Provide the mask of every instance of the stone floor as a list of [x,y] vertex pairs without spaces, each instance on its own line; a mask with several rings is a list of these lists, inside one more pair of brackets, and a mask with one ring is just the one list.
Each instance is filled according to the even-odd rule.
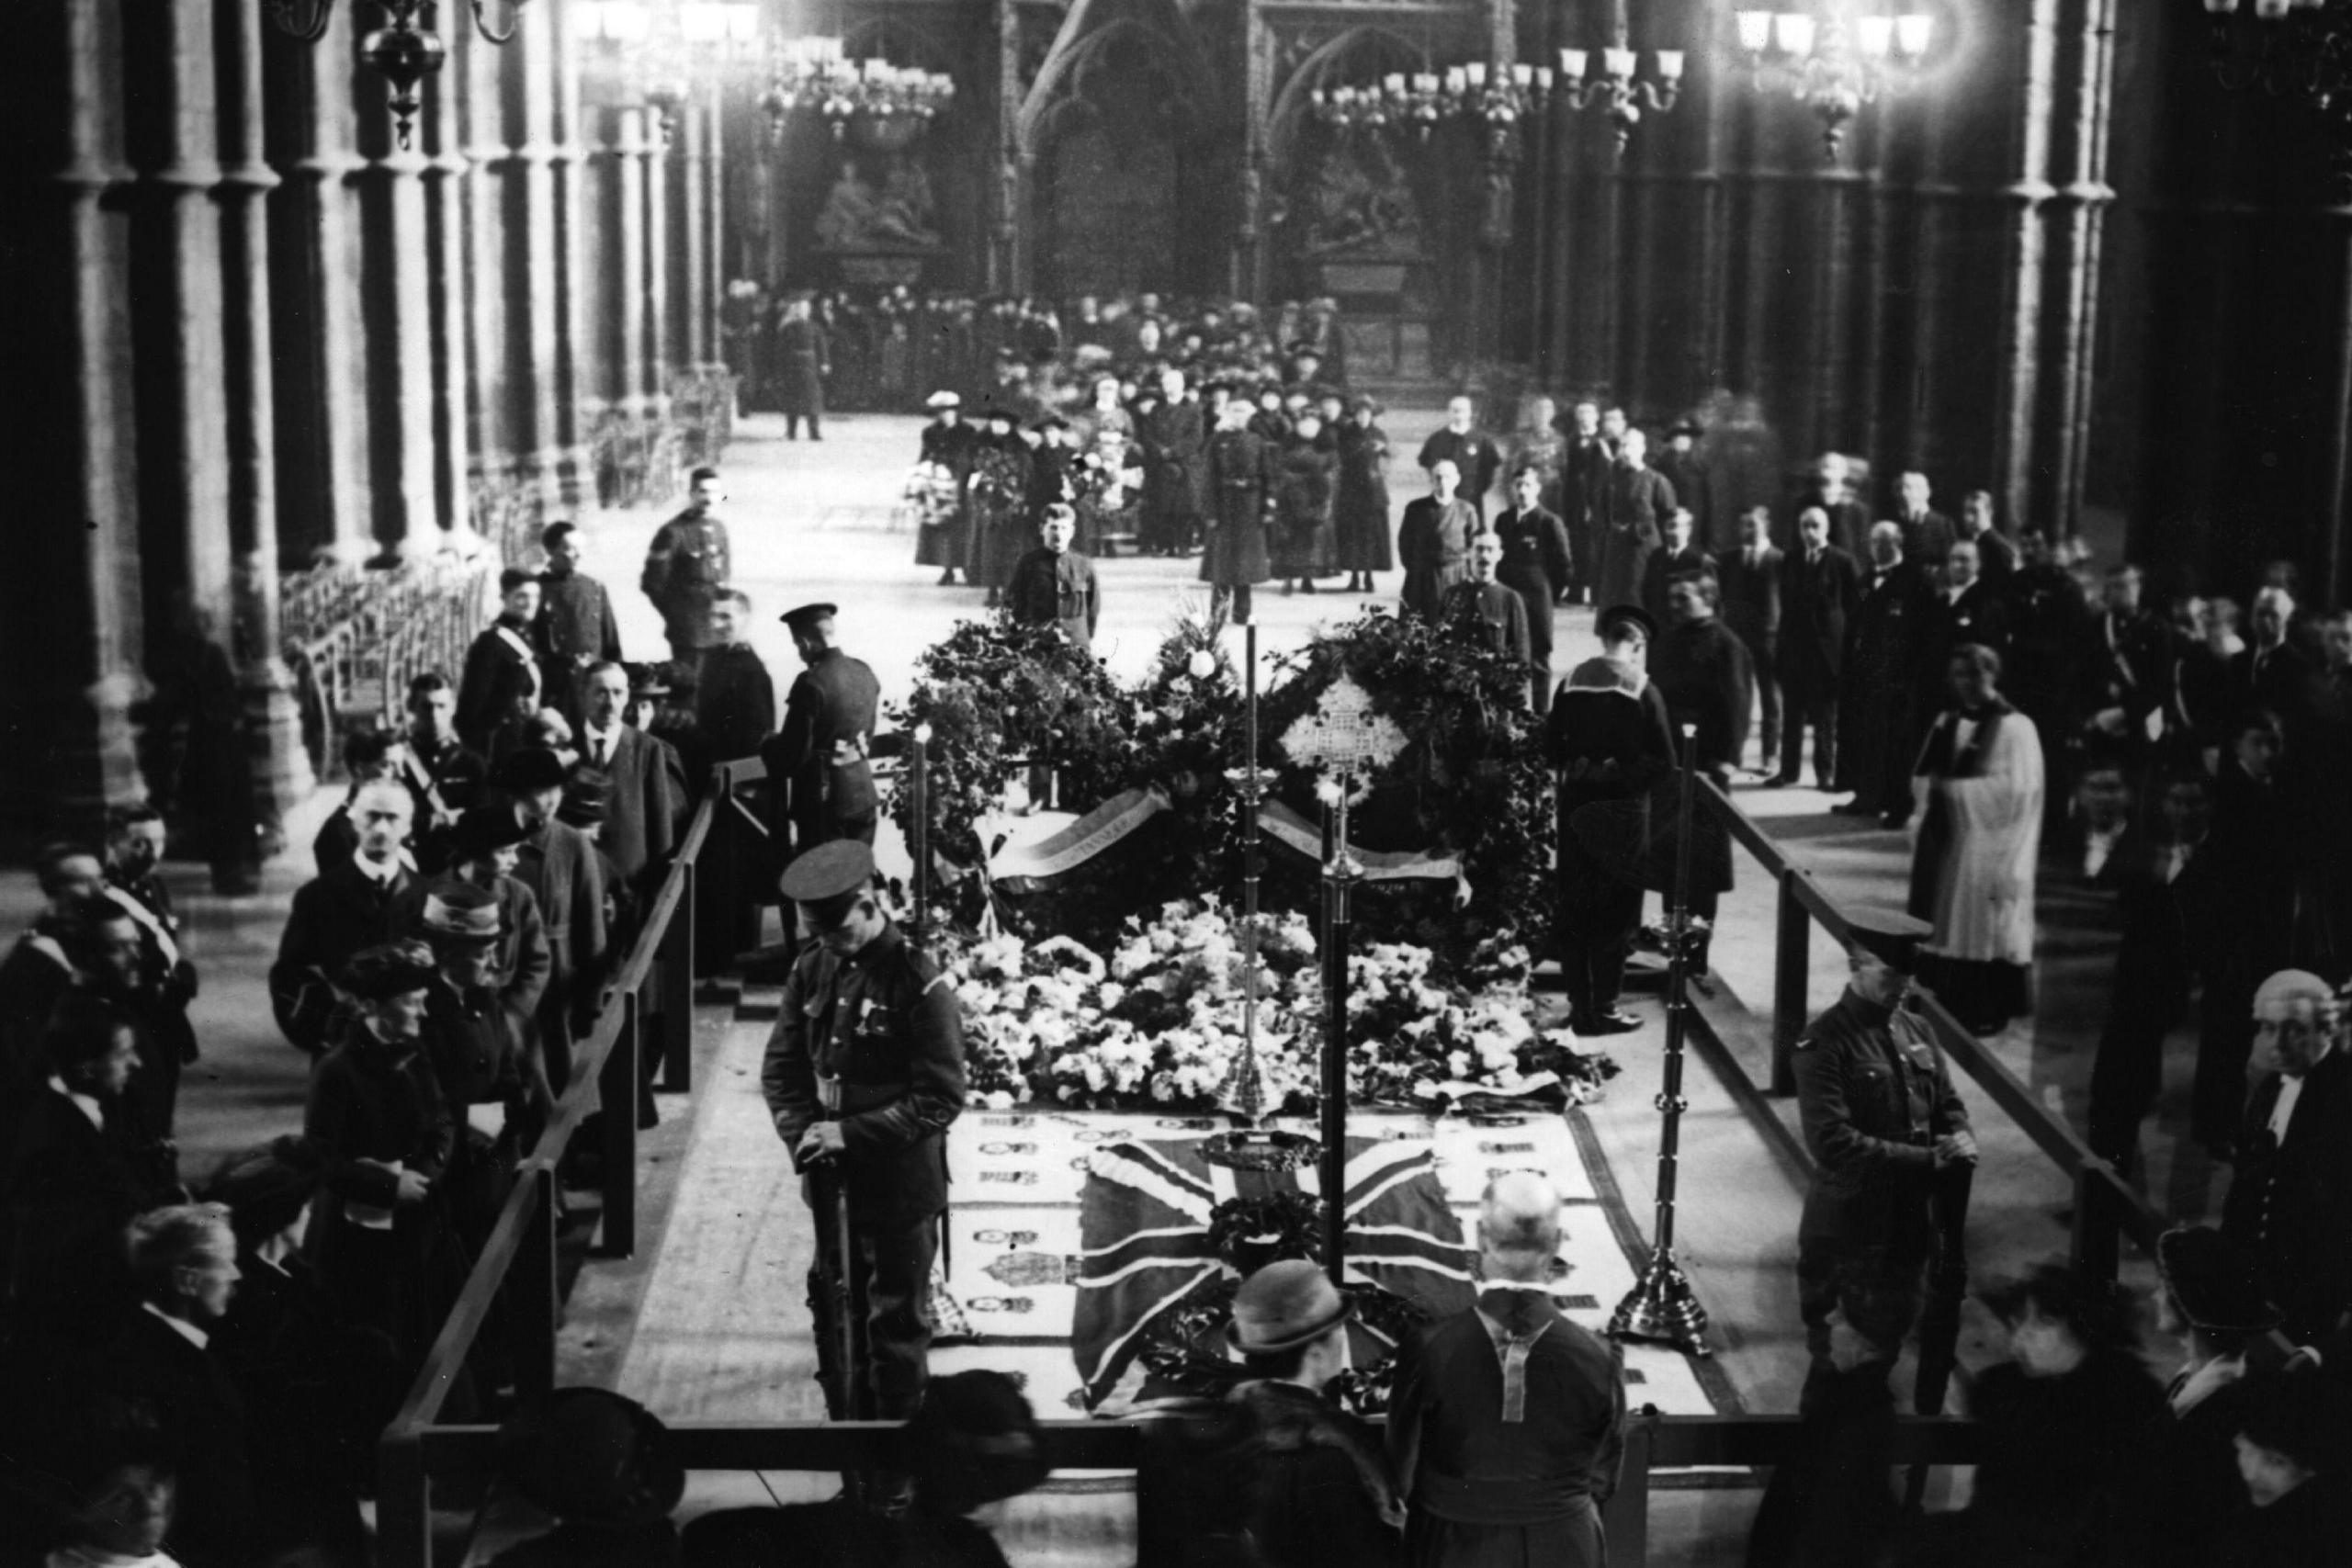
[[[753,640],[783,689],[797,666],[778,615],[796,603],[837,601],[845,647],[876,666],[888,701],[906,694],[916,655],[981,605],[977,590],[935,587],[932,570],[912,566],[913,535],[890,525],[899,482],[915,451],[919,422],[890,415],[834,419],[822,445],[785,442],[775,419],[746,420],[726,467],[738,580],[755,600]],[[1696,1061],[1687,1080],[1678,1247],[1709,1308],[1723,1364],[1750,1410],[1788,1410],[1802,1370],[1791,1274],[1793,1223],[1804,1178],[1764,1126],[1788,1108],[1754,1105]],[[262,982],[293,889],[309,873],[309,838],[334,798],[324,791],[288,825],[293,851],[269,868],[259,894],[232,900],[209,894],[199,867],[175,863],[166,871],[189,920],[185,947],[204,974],[204,987],[192,1010],[206,1055],[187,1077],[181,1103],[185,1169],[201,1174],[223,1154],[300,1124],[304,1062],[273,1030]],[[2046,877],[2036,1012],[1993,1043],[2002,1060],[2078,1126],[2112,945],[2095,911],[2052,891]],[[1972,1092],[1985,1150],[1969,1233],[1980,1274],[2018,1265],[2063,1247],[2065,1192],[2050,1164]],[[1837,897],[1899,897],[1908,853],[1902,837],[1827,815],[1815,791],[1741,789],[1738,801]],[[1116,559],[1102,567],[1106,605],[1098,648],[1123,678],[1139,673],[1172,617],[1200,596],[1193,561]],[[1757,1015],[1769,1013],[1774,946],[1772,889],[1748,866],[1724,906],[1713,953],[1719,994],[1710,1004],[1755,1051]],[[1592,1119],[1635,1213],[1648,1214],[1657,1145],[1658,1010],[1644,1002],[1653,1027],[1615,1043],[1626,1071]],[[611,586],[630,655],[651,658],[661,649],[659,619],[633,586],[645,547],[666,508],[584,516],[587,570]],[[1666,1493],[1657,1505],[1654,1561],[1696,1563],[1732,1560],[1753,1493]],[[2180,1145],[2190,1041],[2177,1038],[2150,1169],[2158,1206],[2190,1217],[2217,1205],[2216,1175]],[[1301,645],[1315,626],[1357,613],[1365,597],[1261,597],[1261,660]],[[1408,457],[1438,411],[1397,409],[1386,422],[1403,454],[1391,487],[1398,507],[1421,488]],[[0,931],[19,929],[38,902],[28,873],[0,872]],[[1843,982],[1836,947],[1815,932],[1811,1001],[1826,1006]],[[1558,667],[1593,652],[1589,612],[1561,613]],[[1981,1324],[1971,1316],[1962,1351],[1972,1360],[1987,1353]]]

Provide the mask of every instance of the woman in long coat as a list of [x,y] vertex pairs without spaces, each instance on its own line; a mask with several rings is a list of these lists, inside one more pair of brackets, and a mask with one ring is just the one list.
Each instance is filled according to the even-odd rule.
[[1922,950],[1921,978],[1964,1024],[1980,1033],[1992,1032],[2030,1010],[2029,976],[2033,954],[2035,871],[2040,840],[2044,782],[2041,744],[2033,724],[1998,695],[1999,658],[1991,649],[1969,643],[1952,651],[1949,673],[1951,704],[1930,728],[1912,775],[1917,826],[1909,898],[1910,912],[1936,928]]
[[1116,377],[1102,376],[1094,382],[1092,404],[1076,417],[1083,474],[1077,511],[1079,528],[1072,548],[1081,554],[1108,556],[1107,540],[1134,535],[1143,472],[1135,421],[1120,400],[1121,385]]
[[989,605],[998,604],[1021,557],[1035,545],[1027,514],[1032,457],[1008,411],[990,407],[982,417],[987,432],[975,446],[967,491],[971,536],[967,572],[972,584],[989,589]]
[[1273,449],[1246,427],[1250,406],[1237,399],[1226,405],[1224,423],[1208,442],[1206,455],[1208,509],[1203,520],[1207,534],[1198,579],[1216,587],[1219,599],[1230,596],[1233,621],[1243,624],[1250,620],[1252,587],[1272,576],[1267,543],[1267,523],[1274,503],[1275,463]]
[[940,585],[953,584],[956,570],[967,565],[970,554],[967,488],[978,434],[961,420],[959,395],[942,389],[927,400],[935,419],[922,430],[918,462],[931,470],[923,483],[909,482],[921,511],[915,564],[943,568]]
[[1279,452],[1276,484],[1277,521],[1272,553],[1272,575],[1283,580],[1286,594],[1295,578],[1303,592],[1315,592],[1315,578],[1337,570],[1333,515],[1339,458],[1336,450],[1323,443],[1320,412],[1311,408],[1299,414],[1294,436]]
[[1385,479],[1390,448],[1387,436],[1375,422],[1381,406],[1369,397],[1359,397],[1337,433],[1340,458],[1335,515],[1336,568],[1350,574],[1348,592],[1374,592],[1373,573],[1394,570],[1389,498]]

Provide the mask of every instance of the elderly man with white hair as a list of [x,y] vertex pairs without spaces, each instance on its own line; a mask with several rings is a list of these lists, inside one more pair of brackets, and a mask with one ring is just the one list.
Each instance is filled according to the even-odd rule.
[[2265,1072],[2246,1106],[2235,1174],[2224,1204],[2222,1230],[2255,1258],[2265,1293],[2281,1310],[2283,1329],[2300,1344],[2315,1344],[2338,1328],[2352,1307],[2352,1031],[2345,997],[2313,973],[2290,969],[2273,974],[2256,990],[2254,1000],[2258,1061]]
[[1597,1568],[1606,1561],[1599,1511],[1618,1483],[1625,1411],[1621,1350],[1565,1317],[1549,1296],[1551,1273],[1562,1237],[1559,1195],[1544,1176],[1521,1170],[1495,1178],[1484,1193],[1479,1224],[1482,1291],[1471,1310],[1424,1328],[1400,1344],[1387,1435],[1392,1469],[1408,1501],[1407,1558],[1419,1568],[1483,1568],[1540,1562],[1561,1568]]

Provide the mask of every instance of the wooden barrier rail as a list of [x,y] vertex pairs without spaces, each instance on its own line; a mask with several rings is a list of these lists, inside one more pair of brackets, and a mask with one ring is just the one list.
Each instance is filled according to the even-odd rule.
[[[528,1396],[554,1386],[560,1308],[556,1250],[556,1170],[594,1102],[620,1111],[604,1117],[604,1250],[624,1257],[635,1247],[637,1181],[635,1094],[649,1029],[662,1054],[665,1089],[689,1089],[696,880],[708,875],[731,908],[743,876],[767,861],[749,852],[755,820],[735,794],[767,776],[755,758],[718,767],[595,1026],[577,1049],[575,1077],[533,1150],[419,1376],[379,1444],[378,1562],[384,1568],[431,1568],[433,1481],[482,1476],[492,1464],[495,1427],[439,1422],[447,1395],[503,1291],[520,1393]],[[2075,1260],[2112,1279],[2121,1234],[2150,1248],[2164,1221],[1931,998],[1924,1011],[1944,1051],[2075,1182]],[[1630,1425],[1623,1482],[1604,1513],[1614,1562],[1645,1562],[1650,1472],[1658,1468],[1767,1465],[1787,1459],[1798,1434],[1794,1416],[1662,1416],[1645,1411]],[[897,1427],[888,1423],[781,1423],[755,1427],[689,1423],[673,1427],[687,1470],[830,1471],[872,1465],[888,1456]],[[1849,927],[1838,904],[1722,793],[1702,781],[1703,799],[1779,885],[1774,1045],[1777,1062],[1804,1023],[1807,943],[1815,922],[1843,942]],[[1140,1461],[1142,1427],[1125,1422],[1046,1421],[1046,1457],[1057,1469],[1133,1470]],[[1985,1458],[1984,1428],[1963,1419],[1912,1416],[1900,1421],[1888,1464],[1967,1465]]]
[[[2107,1160],[2098,1155],[1933,997],[1922,995],[1921,1010],[1945,1056],[2065,1173],[2075,1189],[2071,1259],[2076,1268],[2112,1281],[2120,1267],[2120,1240],[2126,1235],[2150,1255],[2167,1222]],[[1770,1093],[1787,1095],[1795,1089],[1789,1056],[1806,1022],[1811,926],[1816,923],[1842,944],[1850,945],[1849,924],[1843,911],[1807,869],[1796,863],[1712,781],[1701,779],[1702,797],[1733,838],[1773,878],[1778,888]]]

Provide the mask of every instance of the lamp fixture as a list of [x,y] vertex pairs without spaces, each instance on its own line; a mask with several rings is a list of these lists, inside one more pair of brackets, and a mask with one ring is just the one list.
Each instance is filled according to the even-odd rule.
[[[422,109],[421,90],[424,81],[438,73],[447,60],[447,48],[435,30],[435,0],[373,0],[384,15],[384,26],[368,33],[359,42],[359,57],[388,82],[396,143],[402,151],[411,148],[414,118]],[[331,22],[334,0],[264,0],[267,15],[277,30],[302,42],[314,43],[323,37]],[[492,22],[492,0],[466,0],[476,29],[484,41],[502,46],[514,37],[526,0],[504,0],[505,24],[502,28]]]
[[1860,16],[1849,26],[1840,13],[1819,18],[1809,13],[1739,10],[1735,17],[1740,47],[1748,58],[1753,83],[1758,93],[1786,92],[1806,104],[1820,120],[1826,161],[1837,159],[1847,126],[1864,107],[1911,85],[1934,39],[1934,17],[1925,12]]
[[[1560,96],[1569,108],[1578,111],[1597,107],[1605,111],[1614,129],[1617,152],[1623,156],[1645,108],[1659,115],[1672,111],[1678,101],[1686,62],[1682,51],[1653,51],[1654,75],[1638,78],[1639,57],[1621,28],[1609,46],[1600,51],[1564,48],[1559,51]],[[1591,69],[1596,54],[1600,64],[1598,73]]]
[[664,6],[641,0],[592,0],[582,6],[583,32],[610,54],[628,61],[638,79],[637,94],[655,115],[655,127],[662,146],[671,143],[681,114],[692,97],[695,81],[713,66],[754,57],[760,34],[760,7],[744,0],[729,3],[695,0]]
[[867,138],[897,147],[910,141],[951,105],[956,90],[953,78],[946,73],[893,64],[878,56],[849,61],[840,36],[809,36],[786,39],[775,54],[771,85],[760,101],[779,141],[795,115],[805,110],[820,116],[837,140],[845,137],[854,123]]
[[2211,60],[2216,79],[2226,91],[2240,92],[2258,87],[2274,96],[2295,96],[2319,117],[2329,140],[2329,162],[2337,202],[2352,206],[2352,0],[2254,0],[2250,6],[2238,0],[2202,0],[2211,21]]

